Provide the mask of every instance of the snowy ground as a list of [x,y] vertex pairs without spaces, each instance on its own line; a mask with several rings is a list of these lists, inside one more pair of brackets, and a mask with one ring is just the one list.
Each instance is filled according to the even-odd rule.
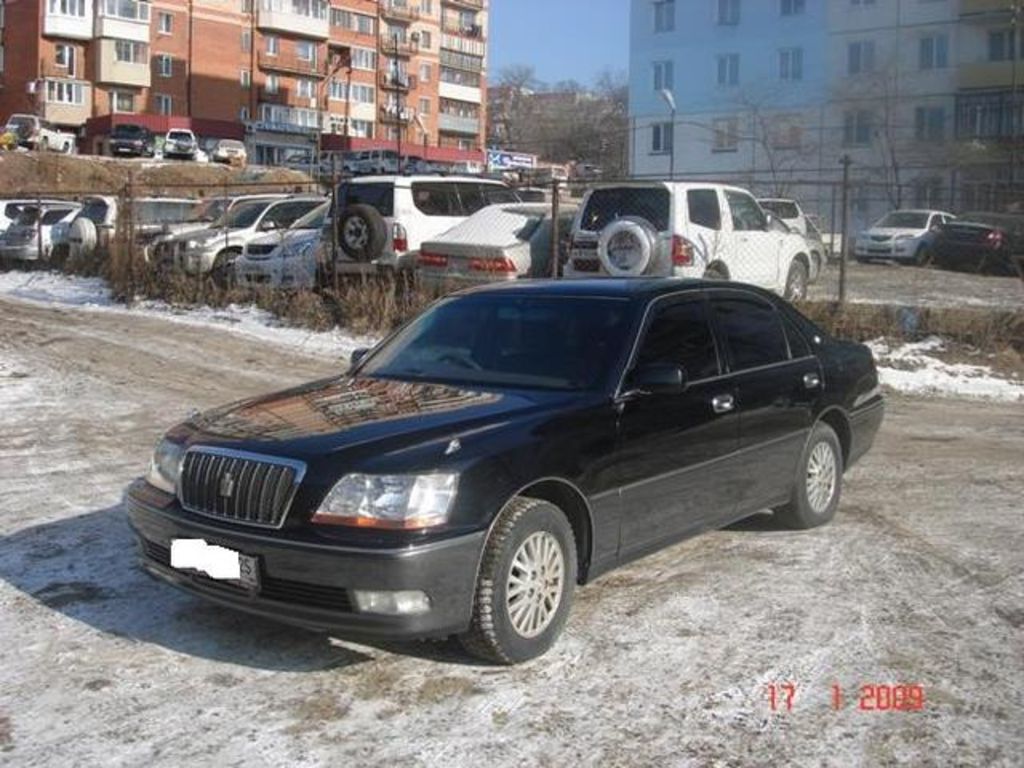
[[[476,665],[445,643],[370,648],[212,607],[143,576],[135,567],[133,544],[120,505],[120,491],[140,472],[157,433],[189,410],[324,375],[340,368],[329,342],[303,333],[309,352],[279,344],[220,313],[200,321],[157,309],[130,312],[87,299],[77,305],[14,298],[8,285],[0,294],[0,763],[13,766],[352,765],[386,766],[578,765],[1019,765],[1024,754],[1024,532],[1020,523],[1024,414],[1019,404],[893,397],[876,447],[847,477],[843,503],[833,525],[809,533],[786,532],[759,518],[676,546],[610,574],[581,591],[565,636],[547,657],[511,670]],[[925,689],[926,707],[917,714],[858,710],[859,685],[915,682]],[[771,711],[766,685],[793,683],[797,692],[792,711]],[[847,694],[839,711],[830,704],[834,682]]]

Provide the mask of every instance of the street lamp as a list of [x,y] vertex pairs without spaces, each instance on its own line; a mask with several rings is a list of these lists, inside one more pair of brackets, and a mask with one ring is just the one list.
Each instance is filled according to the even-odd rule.
[[670,149],[670,172],[669,176],[670,180],[674,177],[675,158],[674,141],[676,110],[676,104],[673,93],[668,89],[664,88],[659,91],[659,95],[669,108],[671,116],[669,139]]

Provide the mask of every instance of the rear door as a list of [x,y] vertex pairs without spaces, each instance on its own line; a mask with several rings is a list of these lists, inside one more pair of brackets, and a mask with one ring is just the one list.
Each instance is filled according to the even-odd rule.
[[724,194],[732,226],[732,237],[725,260],[732,280],[751,283],[768,289],[777,290],[780,284],[780,254],[782,242],[782,233],[771,230],[766,215],[752,196],[739,190],[725,189]]
[[786,501],[794,480],[797,461],[813,421],[815,408],[822,391],[822,376],[819,363],[799,331],[769,300],[751,292],[731,289],[716,289],[710,292],[716,336],[724,351],[726,364],[736,387],[736,409],[739,419],[739,450],[745,470],[739,488],[739,512],[753,511]]
[[[731,377],[721,375],[721,367],[710,320],[707,300],[704,292],[689,292],[659,300],[653,305],[631,369],[658,362],[679,364],[686,370],[689,383],[683,392],[671,394],[641,394],[625,401],[621,407],[616,465],[622,501],[621,551],[626,556],[655,548],[666,541],[703,530],[719,519],[729,517],[736,506],[735,455],[738,442],[738,418],[734,409],[736,394]],[[630,388],[628,374],[624,389]]]

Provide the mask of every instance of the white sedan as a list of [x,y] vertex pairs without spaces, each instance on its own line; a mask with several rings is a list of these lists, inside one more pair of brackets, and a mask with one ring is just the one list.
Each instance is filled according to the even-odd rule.
[[943,224],[954,219],[954,215],[946,212],[933,210],[897,210],[891,212],[856,237],[854,256],[859,263],[871,260],[890,260],[921,264],[926,262],[933,233]]
[[[436,284],[459,282],[488,282],[517,279],[521,277],[548,277],[551,273],[551,243],[553,231],[550,203],[505,203],[485,207],[441,235],[422,244],[417,260],[418,276],[425,282]],[[559,240],[568,238],[576,208],[565,207],[559,213]]]

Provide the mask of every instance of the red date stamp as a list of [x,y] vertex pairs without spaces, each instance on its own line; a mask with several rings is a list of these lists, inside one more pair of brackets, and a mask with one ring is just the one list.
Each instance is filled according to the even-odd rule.
[[[858,685],[851,695],[837,682],[831,686],[831,708],[837,711],[849,707],[854,707],[860,711],[887,712],[912,712],[923,711],[925,704],[925,695],[924,686],[920,684],[894,683],[870,683]],[[798,695],[798,686],[791,682],[767,683],[766,690],[769,708],[774,712],[793,712]]]

